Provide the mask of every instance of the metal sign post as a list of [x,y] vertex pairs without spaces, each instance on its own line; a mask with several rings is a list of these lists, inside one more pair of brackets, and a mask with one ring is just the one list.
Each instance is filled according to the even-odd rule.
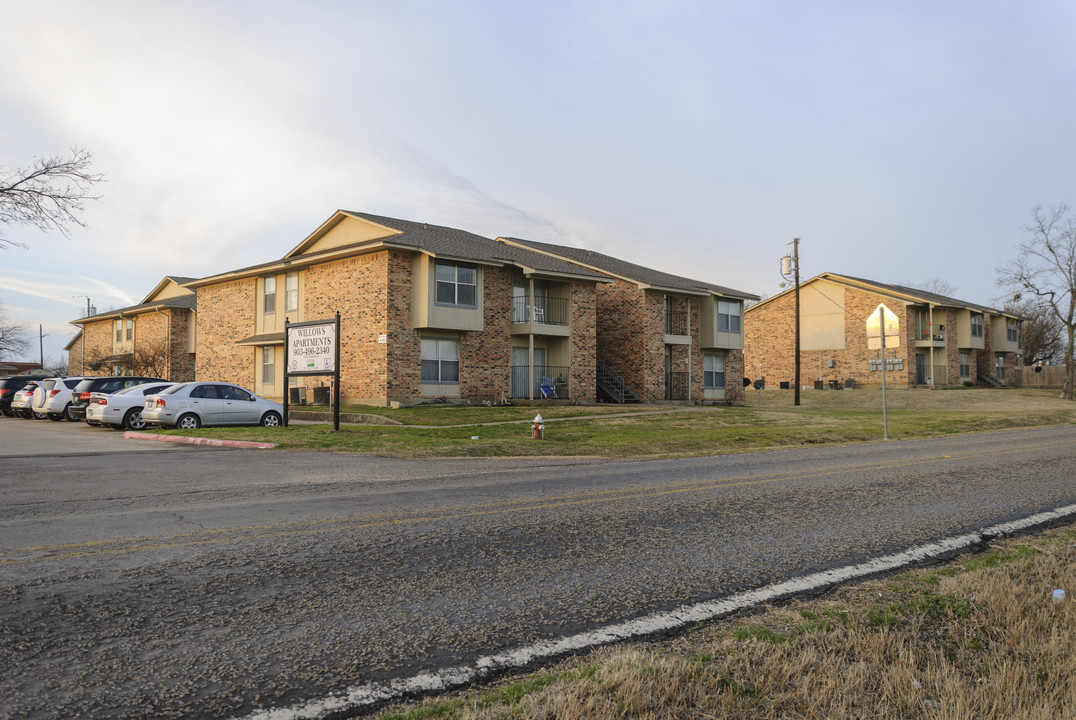
[[899,317],[881,303],[866,320],[866,331],[869,349],[881,349],[881,355],[883,418],[883,438],[888,441],[887,397],[886,378],[887,359],[886,354],[887,345],[894,347],[900,347],[899,330]]
[[288,425],[290,385],[290,378],[298,376],[331,375],[334,430],[339,431],[340,417],[340,315],[338,311],[334,319],[291,323],[285,320],[284,425]]

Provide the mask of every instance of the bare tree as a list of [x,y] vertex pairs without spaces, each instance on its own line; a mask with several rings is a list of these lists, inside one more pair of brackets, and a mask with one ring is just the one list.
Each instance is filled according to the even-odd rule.
[[28,345],[28,332],[25,325],[8,319],[3,309],[2,302],[0,300],[0,359],[11,359],[16,355],[24,351]]
[[924,281],[908,282],[903,283],[904,286],[925,291],[934,294],[949,297],[953,297],[957,291],[957,287],[940,277],[936,277]]
[[1052,312],[1034,300],[1025,299],[1017,302],[1011,300],[1005,304],[1004,311],[1020,317],[1020,346],[1024,365],[1029,366],[1040,364],[1055,364],[1062,358],[1063,338],[1064,333],[1061,324]]
[[[34,159],[30,166],[9,171],[0,166],[0,226],[14,224],[33,225],[43,231],[55,229],[68,237],[68,225],[86,226],[81,218],[85,201],[100,199],[90,193],[90,189],[104,179],[103,175],[91,172],[92,156],[86,149],[73,148],[69,156],[59,155]],[[7,239],[0,233],[0,248],[25,245]]]
[[167,345],[163,340],[151,343],[140,343],[136,348],[133,354],[130,371],[136,375],[166,378],[165,374],[168,370]]
[[1017,257],[1012,263],[998,268],[998,285],[1014,291],[1013,301],[1028,299],[1055,317],[1064,332],[1063,356],[1066,370],[1062,398],[1073,400],[1074,370],[1074,346],[1076,342],[1076,220],[1067,204],[1061,203],[1051,208],[1035,207],[1032,212],[1032,222],[1025,227],[1026,239],[1018,243],[1019,251]]

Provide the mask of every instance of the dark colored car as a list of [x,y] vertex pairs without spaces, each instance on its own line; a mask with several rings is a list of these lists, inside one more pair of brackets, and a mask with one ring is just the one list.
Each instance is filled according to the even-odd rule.
[[37,376],[26,375],[22,376],[11,376],[4,378],[0,378],[0,414],[10,417],[14,415],[11,409],[11,402],[15,393],[24,387],[28,382],[42,379],[47,376],[41,375]]
[[112,393],[125,388],[134,386],[149,382],[168,382],[160,378],[133,376],[108,376],[104,377],[85,378],[74,387],[70,405],[68,409],[68,418],[73,421],[86,420],[86,410],[92,393]]

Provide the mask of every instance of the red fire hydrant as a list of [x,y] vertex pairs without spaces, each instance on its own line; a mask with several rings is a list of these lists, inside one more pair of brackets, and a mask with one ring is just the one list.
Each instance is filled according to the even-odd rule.
[[540,412],[534,419],[532,425],[532,439],[544,439],[544,422]]

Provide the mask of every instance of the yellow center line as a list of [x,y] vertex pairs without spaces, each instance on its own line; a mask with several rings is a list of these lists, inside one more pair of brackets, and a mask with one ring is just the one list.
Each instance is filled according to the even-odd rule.
[[720,479],[714,478],[671,484],[654,484],[632,488],[574,493],[538,499],[522,499],[436,509],[265,525],[250,525],[159,536],[107,539],[77,543],[12,549],[0,553],[0,566],[35,563],[42,561],[127,554],[153,550],[203,546],[232,542],[276,539],[300,535],[320,534],[497,515],[665,496],[669,495],[828,477],[856,472],[867,472],[992,456],[1007,455],[1060,446],[1070,447],[1070,441],[1054,441],[956,454],[946,454],[907,459],[853,464],[798,473],[769,473]]

